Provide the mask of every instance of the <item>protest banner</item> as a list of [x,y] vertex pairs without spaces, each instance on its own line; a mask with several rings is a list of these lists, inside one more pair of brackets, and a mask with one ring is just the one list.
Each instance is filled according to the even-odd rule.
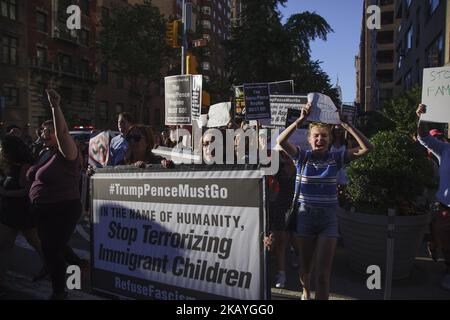
[[109,158],[109,150],[111,135],[110,131],[103,131],[94,136],[90,138],[89,143],[89,148],[88,153],[89,157],[88,162],[91,166],[96,167],[103,167],[107,165]]
[[192,75],[192,86],[191,90],[192,94],[191,109],[192,120],[198,120],[200,119],[202,103],[202,75]]
[[186,170],[166,170],[148,169],[143,170],[108,168],[99,170],[92,178],[92,219],[93,223],[91,247],[92,277],[92,286],[95,291],[133,299],[188,300],[193,299],[265,299],[269,296],[265,284],[267,273],[262,242],[260,236],[265,223],[265,199],[263,191],[263,178],[261,170],[212,170],[202,166],[193,166]]
[[306,105],[307,101],[307,96],[279,95],[271,95],[270,98],[271,120],[271,125],[279,127],[285,127],[287,120],[288,109],[300,110],[304,106]]
[[270,103],[268,87],[268,83],[256,83],[252,84],[243,84],[244,91],[245,103],[246,108],[246,112],[245,116],[247,121],[252,120],[265,119],[270,118]]
[[294,94],[294,81],[292,80],[285,80],[287,81],[283,81],[273,82],[269,83],[269,95],[290,95]]
[[323,94],[319,93],[310,93],[307,97],[312,106],[311,111],[307,119],[307,121],[313,122],[317,122],[331,124],[339,124],[341,123],[338,111],[331,98]]
[[176,76],[165,77],[165,125],[181,125],[185,124],[190,125],[192,119],[191,110],[192,96],[191,83],[192,75],[178,75]]
[[421,120],[442,123],[446,123],[450,122],[450,67],[442,67],[440,68],[424,68],[423,73],[422,100],[422,104],[426,105],[426,113],[421,116]]
[[208,114],[208,119],[207,126],[208,128],[225,126],[230,122],[231,118],[230,114],[231,104],[230,102],[223,102],[221,103],[215,104],[210,106]]

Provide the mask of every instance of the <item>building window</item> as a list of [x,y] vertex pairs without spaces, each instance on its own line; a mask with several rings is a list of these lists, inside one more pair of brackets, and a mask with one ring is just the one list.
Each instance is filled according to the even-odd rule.
[[12,20],[16,20],[17,14],[17,1],[15,0],[0,0],[0,5],[1,15],[4,17],[6,17]]
[[37,57],[37,62],[39,66],[40,66],[44,65],[47,61],[47,49],[42,47],[37,47],[36,55]]
[[108,118],[108,102],[106,101],[101,101],[99,105],[98,115],[101,120],[107,120]]
[[5,100],[6,106],[18,106],[19,104],[19,89],[14,87],[4,87],[3,91],[5,96]]
[[119,89],[123,89],[124,87],[124,79],[122,75],[118,74],[116,74],[116,80],[117,88]]
[[443,36],[441,33],[432,43],[427,49],[426,52],[426,59],[427,67],[438,67],[443,65],[444,61],[444,50],[443,52],[444,42]]
[[211,15],[211,7],[207,6],[204,6],[201,8],[201,12],[204,14]]
[[84,88],[81,92],[81,99],[83,107],[87,108],[89,105],[89,90],[85,89]]
[[428,0],[429,8],[429,16],[433,15],[433,14],[436,10],[440,3],[440,0]]
[[412,26],[410,26],[406,34],[406,49],[407,51],[412,48],[413,34],[413,30]]
[[203,39],[207,39],[205,40],[210,41],[211,39],[210,35],[208,34],[203,34]]
[[105,62],[101,64],[101,72],[100,78],[101,76],[101,82],[107,84],[108,82],[108,72],[109,72],[108,68],[108,64]]
[[61,106],[65,107],[66,106],[70,106],[72,103],[72,88],[68,87],[62,87],[58,90],[61,96]]
[[80,3],[81,8],[81,12],[86,15],[89,16],[89,0],[81,0]]
[[211,22],[208,20],[202,20],[202,26],[206,29],[211,29]]
[[58,56],[58,64],[60,68],[64,71],[69,72],[70,70],[71,72],[72,62],[71,56],[61,53],[59,53]]
[[158,107],[155,111],[155,124],[157,125],[161,125],[161,112],[159,108]]
[[102,21],[108,18],[109,18],[109,9],[105,7],[102,7],[101,10],[101,17]]
[[410,69],[406,74],[404,80],[405,90],[407,90],[411,89],[412,85],[412,77],[411,73],[412,73]]
[[86,29],[82,29],[80,33],[80,40],[81,44],[85,46],[89,46],[89,31],[85,30]]
[[10,37],[5,35],[2,39],[1,61],[2,63],[12,65],[17,65],[18,63],[17,52],[18,42],[17,38]]
[[117,103],[115,107],[116,114],[118,114],[122,112],[123,112],[123,104],[121,103]]
[[38,31],[41,31],[46,33],[48,32],[47,25],[47,16],[46,14],[41,12],[37,12],[36,15],[36,26]]
[[82,77],[87,77],[89,72],[89,61],[85,59],[81,59],[80,64],[80,69]]
[[210,63],[208,62],[202,62],[202,69],[205,70],[210,70]]
[[406,0],[406,7],[408,10],[411,5],[412,0],[411,2],[411,0]]
[[402,43],[400,43],[397,48],[397,70],[401,68],[403,62],[404,56],[404,51]]

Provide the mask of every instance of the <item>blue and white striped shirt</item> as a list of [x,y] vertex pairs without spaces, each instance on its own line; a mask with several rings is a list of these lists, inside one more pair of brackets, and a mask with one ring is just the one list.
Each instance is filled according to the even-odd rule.
[[[298,201],[303,204],[312,206],[327,207],[334,207],[338,205],[337,186],[337,173],[344,165],[345,151],[333,152],[328,152],[324,158],[320,159],[312,159],[312,150],[299,150],[298,156],[295,161],[297,171],[296,180],[296,192],[300,186]],[[302,164],[306,165],[302,174]]]

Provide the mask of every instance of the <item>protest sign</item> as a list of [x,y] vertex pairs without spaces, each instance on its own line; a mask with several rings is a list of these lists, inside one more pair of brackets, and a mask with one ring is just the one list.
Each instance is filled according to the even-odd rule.
[[211,128],[212,127],[220,127],[225,126],[229,123],[231,119],[230,115],[231,103],[229,102],[223,102],[221,103],[215,104],[210,106],[208,114],[208,118],[207,127]]
[[421,116],[421,120],[442,123],[446,123],[450,122],[450,67],[443,67],[439,68],[427,68],[423,70],[422,102],[426,107],[426,113]]
[[283,127],[286,126],[287,115],[288,113],[288,109],[300,110],[304,106],[306,105],[307,101],[307,96],[280,95],[270,95],[271,120],[271,125],[279,127]]
[[268,88],[268,83],[256,83],[254,84],[244,84],[244,91],[246,111],[246,121],[270,118],[270,104]]
[[356,106],[352,105],[342,105],[341,110],[341,114],[343,119],[348,123],[356,124],[355,123],[357,113],[357,109]]
[[122,169],[100,169],[92,179],[92,199],[93,221],[91,260],[93,264],[92,275],[92,286],[95,291],[136,299],[186,300],[195,299],[244,299],[253,300],[266,298],[264,252],[260,235],[263,230],[264,210],[262,174],[260,170],[237,170],[217,171],[203,168],[176,171],[149,169],[142,171]]
[[89,141],[89,152],[88,150],[89,158],[88,163],[94,167],[103,167],[107,165],[109,158],[109,152],[110,140],[111,136],[109,131],[104,131],[99,133],[93,137]]
[[234,110],[235,114],[234,114],[236,118],[241,118],[245,117],[245,102],[244,95],[243,86],[235,86],[234,89]]
[[200,120],[202,101],[202,75],[192,75],[192,86],[191,90],[192,94],[191,108],[192,120]]
[[313,122],[317,122],[331,124],[339,124],[341,123],[338,111],[331,98],[323,94],[319,93],[311,93],[307,96],[309,101],[312,105],[311,111],[307,119],[308,121]]
[[292,80],[285,80],[287,81],[283,81],[273,82],[269,83],[269,95],[290,95],[294,94],[294,81]]
[[176,125],[191,124],[191,99],[192,95],[191,88],[191,75],[179,75],[175,76],[165,77],[165,125]]

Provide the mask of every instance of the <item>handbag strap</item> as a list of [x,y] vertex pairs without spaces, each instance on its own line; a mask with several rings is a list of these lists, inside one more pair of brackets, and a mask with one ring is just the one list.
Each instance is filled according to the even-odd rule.
[[296,188],[294,198],[293,204],[295,205],[298,201],[300,190],[301,181],[306,165],[306,161],[308,157],[308,151],[305,151],[305,154],[303,158],[302,159],[301,165],[300,180]]

